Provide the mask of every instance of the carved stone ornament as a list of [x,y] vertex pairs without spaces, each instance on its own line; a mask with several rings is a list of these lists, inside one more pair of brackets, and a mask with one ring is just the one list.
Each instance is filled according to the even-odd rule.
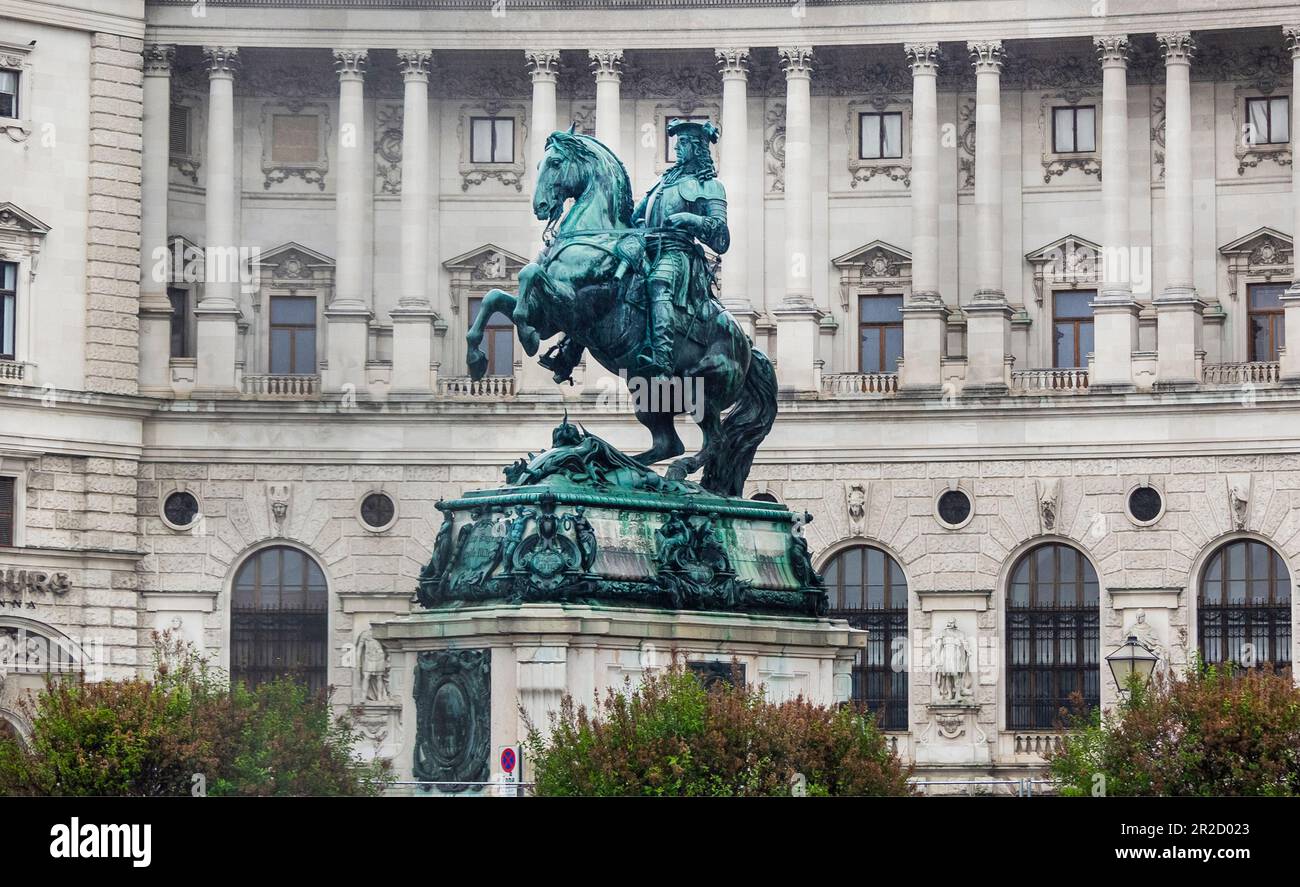
[[283,535],[284,524],[288,513],[292,489],[290,483],[274,482],[267,485],[266,494],[271,516],[276,526],[278,535]]
[[763,158],[768,193],[784,193],[785,143],[785,105],[781,102],[768,107],[764,116],[764,153]]
[[488,782],[490,773],[491,711],[491,649],[430,651],[418,653],[413,686],[416,711],[416,731],[412,773],[417,780],[440,783],[433,788],[441,792],[457,793],[481,788],[472,784]]
[[1288,282],[1293,278],[1294,249],[1291,239],[1285,234],[1269,227],[1261,227],[1221,247],[1218,251],[1228,260],[1229,294],[1234,301],[1251,283]]
[[1051,532],[1055,530],[1059,507],[1060,487],[1060,478],[1050,478],[1037,480],[1037,490],[1038,506],[1043,532]]
[[[845,131],[848,148],[848,170],[850,174],[850,187],[855,188],[871,181],[879,176],[901,184],[903,188],[910,188],[911,163],[906,160],[910,157],[911,123],[910,97],[882,94],[875,99],[849,103]],[[859,128],[860,114],[871,111],[892,111],[902,114],[901,132],[902,149],[900,158],[883,158],[869,159],[860,157]]]
[[[264,175],[263,188],[267,190],[294,177],[300,178],[305,184],[314,185],[322,192],[325,188],[325,180],[329,167],[327,148],[331,132],[329,105],[322,103],[287,104],[267,102],[262,105],[260,124],[260,134],[262,142],[262,171]],[[274,127],[278,117],[316,117],[316,147],[314,160],[285,161],[276,159],[274,155]]]
[[1234,530],[1243,531],[1247,529],[1249,515],[1252,479],[1250,474],[1236,474],[1229,476],[1226,480],[1230,516]]
[[865,532],[867,495],[867,483],[862,481],[853,481],[846,483],[846,507],[850,534],[861,537]]
[[375,111],[375,169],[377,194],[397,195],[401,193],[402,175],[401,165],[404,109],[402,103],[390,102],[378,102]]
[[368,628],[357,637],[355,651],[358,672],[361,701],[368,702],[379,702],[388,700],[390,696],[389,674],[390,670],[389,658],[387,653]]

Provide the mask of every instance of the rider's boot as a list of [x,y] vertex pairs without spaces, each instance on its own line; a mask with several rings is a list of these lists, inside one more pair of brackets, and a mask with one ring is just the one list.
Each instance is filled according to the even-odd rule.
[[674,308],[666,282],[655,281],[652,291],[650,307],[650,371],[653,376],[666,377],[671,375],[674,364],[673,335]]

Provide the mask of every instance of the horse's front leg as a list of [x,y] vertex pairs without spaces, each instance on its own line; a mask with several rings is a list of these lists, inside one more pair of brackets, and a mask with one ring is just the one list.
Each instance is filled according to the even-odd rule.
[[535,326],[540,319],[535,317],[534,307],[543,305],[549,308],[540,315],[543,326],[563,325],[556,322],[557,317],[564,318],[566,314],[562,307],[571,306],[576,297],[573,287],[566,282],[550,275],[539,264],[531,263],[520,271],[520,296],[515,306],[512,318],[520,341],[527,355],[534,356],[540,347],[541,336]]
[[467,364],[472,379],[476,381],[483,378],[488,368],[488,358],[481,345],[486,325],[493,314],[498,312],[508,317],[513,317],[517,304],[516,298],[503,290],[493,289],[484,295],[478,315],[466,334],[467,348]]

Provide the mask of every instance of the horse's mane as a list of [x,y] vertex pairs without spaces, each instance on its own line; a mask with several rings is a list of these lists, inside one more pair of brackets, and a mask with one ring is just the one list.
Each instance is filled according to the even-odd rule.
[[624,224],[630,224],[633,207],[632,193],[629,176],[621,160],[604,144],[591,136],[575,132],[555,131],[547,140],[547,148],[554,146],[573,160],[587,160],[613,184],[616,214],[617,219]]

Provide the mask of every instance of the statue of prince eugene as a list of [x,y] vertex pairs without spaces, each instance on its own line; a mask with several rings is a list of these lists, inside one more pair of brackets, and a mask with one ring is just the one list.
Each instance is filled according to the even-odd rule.
[[[720,256],[729,248],[726,193],[709,154],[720,133],[712,123],[674,119],[666,131],[676,139],[676,162],[635,207],[625,166],[602,142],[571,129],[550,134],[536,178],[533,213],[546,223],[540,255],[520,272],[518,295],[491,289],[466,337],[472,378],[482,378],[488,363],[481,346],[487,320],[497,312],[511,318],[526,354],[537,355],[541,340],[562,336],[538,361],[563,384],[586,353],[613,373],[626,372],[629,390],[703,391],[691,414],[702,428],[702,449],[688,457],[674,426],[675,415],[687,411],[687,398],[632,398],[636,419],[652,433],[650,448],[631,457],[566,419],[554,430],[550,449],[520,459],[504,470],[508,486],[437,503],[444,516],[431,561],[421,574],[417,598],[427,608],[487,601],[560,601],[816,615],[826,612],[826,592],[809,559],[801,528],[809,518],[774,504],[740,498],[757,448],[772,427],[778,407],[775,369],[718,301],[706,248]],[[664,476],[650,466],[672,458]],[[703,469],[698,484],[687,478]]]

